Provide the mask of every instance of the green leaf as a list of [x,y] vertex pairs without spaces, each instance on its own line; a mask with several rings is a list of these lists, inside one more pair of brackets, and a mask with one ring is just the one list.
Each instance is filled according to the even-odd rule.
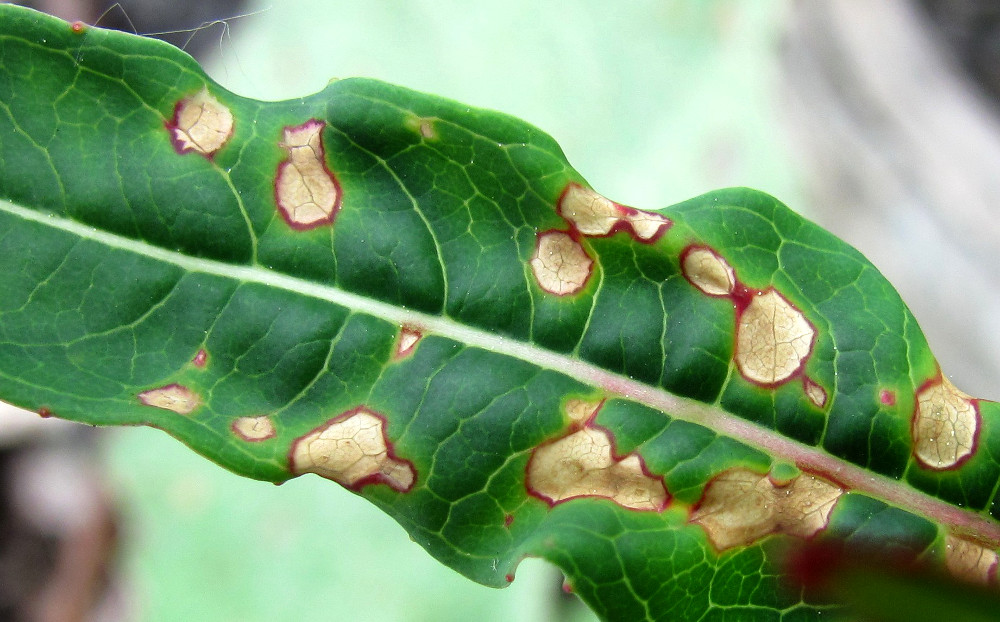
[[805,593],[787,581],[786,551],[804,539],[846,543],[853,551],[917,556],[974,582],[996,584],[1000,467],[996,404],[963,394],[942,375],[913,317],[880,273],[856,251],[760,191],[722,190],[652,213],[612,203],[589,188],[546,134],[516,119],[370,80],[338,80],[316,95],[280,103],[241,99],[217,85],[185,54],[162,43],[57,20],[5,4],[0,17],[0,398],[45,414],[89,423],[155,425],[233,472],[277,483],[310,471],[339,482],[389,512],[431,555],[478,582],[502,588],[525,556],[543,557],[563,568],[569,587],[606,619],[806,619],[849,614],[837,600]]

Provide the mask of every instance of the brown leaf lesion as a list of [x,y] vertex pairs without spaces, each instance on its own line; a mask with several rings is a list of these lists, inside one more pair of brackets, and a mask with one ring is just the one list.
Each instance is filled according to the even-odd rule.
[[996,580],[996,573],[999,559],[996,551],[988,549],[976,542],[949,534],[946,538],[945,545],[945,563],[948,571],[957,578],[972,583],[988,585]]
[[657,239],[672,225],[672,221],[661,214],[640,210],[615,203],[591,189],[576,183],[570,183],[562,193],[557,206],[557,212],[572,225],[575,230],[586,236],[607,236],[619,229],[629,230],[637,241],[648,243]]
[[235,419],[231,425],[233,432],[243,440],[249,442],[259,442],[276,437],[276,429],[273,422],[269,416],[263,415],[257,416],[246,416]]
[[723,472],[710,481],[701,499],[692,510],[690,521],[702,527],[715,547],[720,551],[739,546],[749,545],[772,533],[782,533],[806,539],[827,526],[831,512],[844,491],[840,486],[814,474],[804,473],[778,485],[769,477],[745,468],[734,468]]
[[946,469],[955,467],[974,453],[979,425],[979,415],[976,400],[958,389],[945,376],[941,375],[918,391],[916,397],[917,403],[912,425],[913,451],[920,463],[932,469]]
[[186,415],[190,414],[200,407],[202,403],[200,395],[185,386],[175,383],[147,390],[138,394],[139,401],[145,405],[174,412],[178,414]]
[[356,490],[370,483],[383,483],[400,492],[408,492],[415,483],[416,475],[411,462],[395,457],[385,434],[385,419],[362,406],[341,415],[296,440],[290,452],[290,469],[296,474],[313,473],[335,481],[348,488]]
[[570,399],[565,406],[565,413],[572,423],[574,431],[560,438],[537,447],[532,453],[526,471],[526,484],[530,493],[553,505],[578,497],[605,497],[626,508],[647,511],[661,511],[665,509],[670,498],[662,479],[648,473],[640,456],[634,453],[621,457],[615,455],[613,437],[609,431],[601,427],[592,425],[592,421],[603,402],[577,399]]
[[593,262],[580,243],[569,234],[561,231],[546,231],[537,236],[536,249],[530,260],[530,266],[537,283],[544,291],[559,296],[575,294],[583,288],[592,273]]
[[340,206],[341,198],[340,186],[332,172],[327,168],[322,138],[322,132],[326,124],[317,120],[310,120],[300,125],[286,128],[279,146],[287,152],[287,158],[279,164],[275,185],[275,194],[281,214],[292,228],[304,230],[332,223]]
[[231,111],[203,87],[195,94],[179,101],[175,107],[174,116],[167,126],[176,150],[181,154],[194,152],[207,157],[211,157],[226,144],[233,134],[234,120]]

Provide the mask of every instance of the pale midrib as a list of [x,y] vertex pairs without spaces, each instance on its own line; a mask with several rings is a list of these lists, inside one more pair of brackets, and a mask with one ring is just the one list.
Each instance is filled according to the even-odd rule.
[[448,319],[413,311],[329,286],[311,282],[258,267],[246,267],[190,256],[94,228],[62,217],[39,213],[0,199],[0,210],[104,245],[177,266],[187,271],[204,273],[277,288],[326,301],[397,324],[416,328],[425,335],[434,334],[551,369],[587,384],[652,407],[673,417],[698,424],[795,463],[802,469],[829,478],[851,490],[866,493],[945,525],[954,533],[966,535],[993,549],[1000,548],[1000,524],[980,514],[959,508],[910,487],[898,481],[836,458],[821,450],[787,438],[771,430],[734,416],[717,407],[679,396],[608,371],[600,367],[519,341],[460,324]]

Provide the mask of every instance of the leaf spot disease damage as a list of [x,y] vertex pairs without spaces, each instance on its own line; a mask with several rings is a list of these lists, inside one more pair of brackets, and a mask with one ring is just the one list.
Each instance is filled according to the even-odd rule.
[[998,556],[996,552],[988,549],[974,542],[948,534],[946,538],[945,557],[946,566],[953,576],[965,581],[987,585],[995,581],[998,564]]
[[[626,508],[648,511],[662,511],[666,507],[669,497],[662,480],[652,476],[647,472],[640,456],[634,453],[618,459],[613,452],[613,440],[609,431],[596,427],[583,427],[563,437],[537,447],[531,455],[526,470],[526,484],[530,493],[553,505],[578,497],[605,497]],[[584,411],[588,408],[577,408],[586,402],[575,400],[567,404],[567,410]],[[588,420],[596,413],[599,404],[589,409]],[[576,420],[573,412],[568,412],[570,418]]]
[[248,442],[258,442],[276,437],[276,430],[271,418],[265,415],[253,417],[246,416],[235,419],[231,425],[233,432],[242,439]]
[[200,348],[192,360],[192,364],[196,367],[200,369],[204,368],[206,366],[208,358],[208,354],[206,350]]
[[579,399],[571,399],[566,402],[565,411],[572,423],[583,426],[592,421],[595,416],[602,405],[604,401],[591,401]]
[[694,506],[690,521],[703,527],[716,549],[721,551],[737,546],[748,545],[772,533],[782,533],[803,538],[808,538],[827,526],[832,509],[843,492],[840,487],[822,478],[809,473],[804,473],[779,486],[767,475],[763,475],[744,468],[734,468],[723,472],[710,481],[700,501]]
[[882,389],[879,394],[879,400],[881,404],[888,406],[894,406],[896,403],[896,399],[895,392],[888,390]]
[[660,214],[640,210],[615,203],[592,190],[575,183],[569,183],[558,200],[557,212],[573,226],[579,233],[589,236],[607,236],[620,229],[628,229],[636,240],[647,243],[655,241],[672,225],[672,221]]
[[712,250],[702,247],[690,247],[683,252],[681,261],[683,274],[692,284],[706,294],[714,296],[727,296],[732,293],[736,285],[735,273],[730,265],[722,258]]
[[[752,290],[739,281],[729,263],[714,251],[703,246],[691,245],[681,253],[681,266],[684,276],[694,287],[711,296],[731,298],[736,310],[736,339],[734,359],[740,372],[746,379],[761,385],[774,386],[785,382],[800,373],[811,352],[815,338],[815,329],[800,310],[774,289]],[[827,400],[826,390],[810,379],[804,378],[803,387],[810,400],[819,408],[824,408]]]
[[949,469],[957,466],[974,452],[979,428],[979,415],[976,400],[958,389],[942,374],[936,379],[926,384],[917,392],[915,412],[912,425],[913,451],[920,463],[932,469]]
[[397,360],[405,357],[412,353],[420,339],[422,338],[422,333],[417,329],[407,326],[402,326],[400,333],[396,343],[396,347],[394,356]]
[[816,407],[821,409],[825,407],[827,400],[827,393],[825,389],[807,377],[803,377],[803,385],[805,393],[810,400]]
[[802,313],[782,296],[772,289],[751,297],[750,303],[740,315],[737,332],[736,362],[742,374],[750,380],[763,384],[773,385],[786,381],[798,372],[811,351],[815,332]]
[[232,113],[203,87],[199,92],[192,96],[181,99],[175,106],[173,118],[166,124],[176,151],[181,154],[195,152],[209,158],[222,148],[232,135],[234,122]]
[[340,206],[341,192],[338,182],[326,165],[322,140],[322,131],[325,126],[324,122],[313,119],[301,125],[285,128],[280,146],[287,151],[287,158],[279,164],[275,185],[276,202],[284,219],[294,229],[305,230],[332,223]]
[[424,140],[435,140],[439,138],[435,124],[436,119],[424,117],[412,116],[405,121],[406,127],[420,135]]
[[412,487],[416,478],[412,463],[395,457],[385,433],[385,418],[363,407],[359,407],[342,414],[295,441],[290,452],[290,463],[292,471],[297,474],[311,472],[335,481],[352,490],[359,490],[367,484],[383,483],[400,492],[408,492]]
[[536,249],[530,261],[532,271],[540,287],[547,292],[560,296],[573,294],[581,290],[591,275],[593,263],[579,242],[567,233],[560,231],[548,231],[539,234],[537,238]]
[[201,399],[199,395],[186,387],[175,383],[161,387],[148,390],[138,394],[139,400],[145,405],[172,411],[179,414],[186,415],[191,413],[201,405]]

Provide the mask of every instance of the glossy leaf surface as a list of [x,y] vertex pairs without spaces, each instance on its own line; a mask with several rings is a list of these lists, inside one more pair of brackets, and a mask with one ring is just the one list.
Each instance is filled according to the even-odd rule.
[[524,556],[544,556],[564,569],[569,586],[606,619],[810,619],[842,612],[840,605],[792,588],[783,580],[787,547],[807,539],[931,560],[974,582],[996,583],[1000,470],[996,404],[963,394],[942,375],[914,319],[889,284],[859,253],[763,193],[746,189],[721,190],[654,213],[615,204],[591,190],[548,136],[516,119],[366,79],[341,80],[310,97],[272,104],[244,99],[217,86],[186,54],[157,42],[62,22],[17,7],[1,6],[0,28],[0,398],[42,413],[95,424],[142,424],[161,428],[237,474],[278,482],[310,471],[337,481],[383,508],[435,557],[476,581],[503,587]]

